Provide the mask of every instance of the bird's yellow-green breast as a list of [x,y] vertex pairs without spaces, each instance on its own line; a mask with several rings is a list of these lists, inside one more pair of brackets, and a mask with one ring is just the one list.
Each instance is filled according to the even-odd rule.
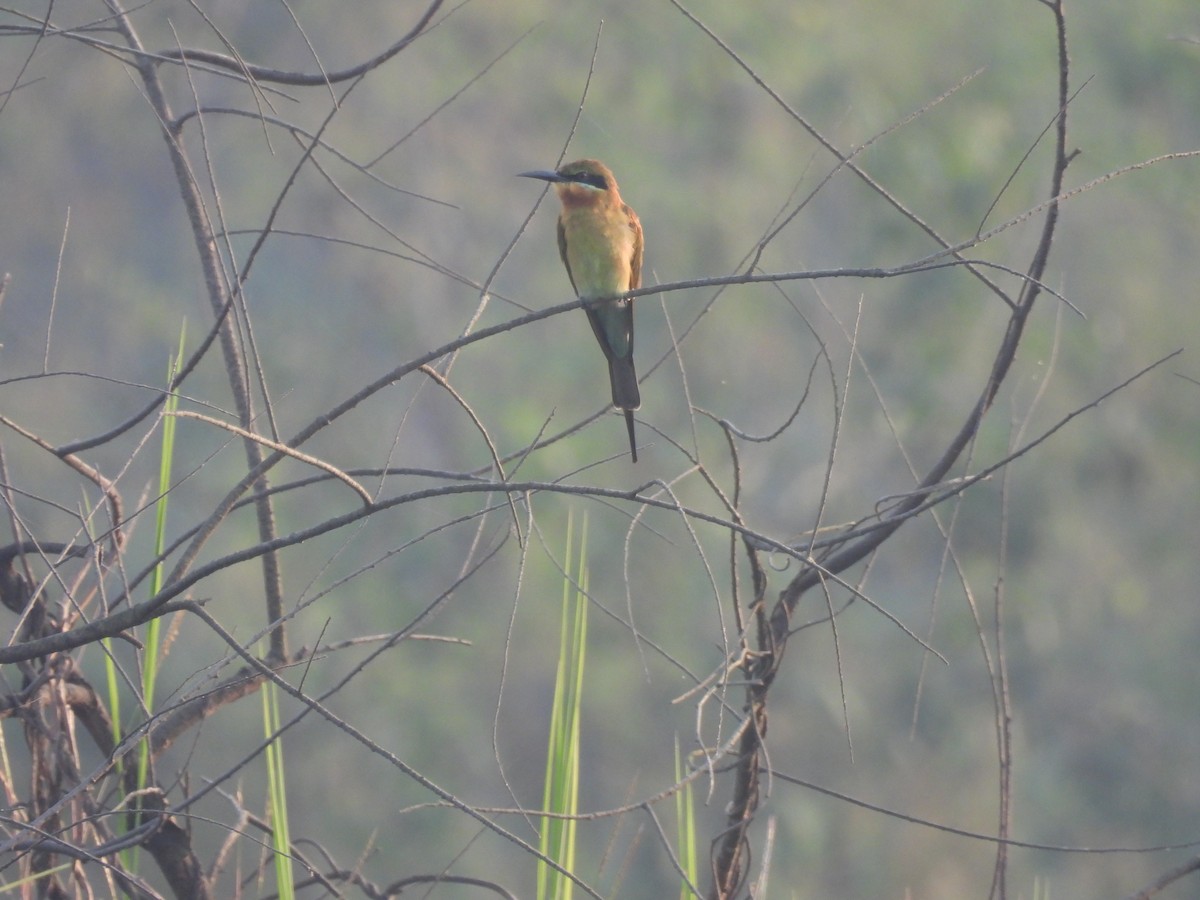
[[565,245],[564,256],[578,295],[585,299],[624,293],[631,288],[631,264],[634,254],[635,234],[626,211],[620,208],[570,202],[568,190],[560,190],[564,197],[560,221]]

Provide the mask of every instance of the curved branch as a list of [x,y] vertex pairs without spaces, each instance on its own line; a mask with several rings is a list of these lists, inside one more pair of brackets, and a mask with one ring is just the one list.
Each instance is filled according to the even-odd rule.
[[354,79],[385,63],[406,48],[425,32],[434,15],[443,4],[444,0],[434,0],[405,36],[376,56],[350,68],[328,73],[305,74],[251,64],[233,57],[207,50],[178,48],[154,54],[154,59],[187,63],[197,62],[251,77],[255,80],[297,86],[322,86]]

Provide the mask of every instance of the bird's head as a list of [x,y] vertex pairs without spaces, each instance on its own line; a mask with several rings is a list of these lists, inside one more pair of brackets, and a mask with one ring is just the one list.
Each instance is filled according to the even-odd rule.
[[616,181],[610,169],[600,161],[592,159],[584,159],[565,164],[555,171],[539,170],[519,173],[520,177],[533,178],[549,182],[553,185],[560,200],[565,205],[588,204],[600,202],[619,202],[619,195]]

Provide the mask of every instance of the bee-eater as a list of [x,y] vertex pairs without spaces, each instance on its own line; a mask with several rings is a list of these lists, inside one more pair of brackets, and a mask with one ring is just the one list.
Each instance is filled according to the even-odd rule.
[[633,358],[634,336],[633,301],[628,299],[598,304],[589,302],[640,288],[643,253],[643,234],[638,215],[621,199],[616,180],[607,166],[597,160],[585,159],[563,165],[556,171],[543,170],[518,173],[522,176],[551,182],[562,205],[557,225],[559,253],[576,294],[583,303],[591,327],[608,362],[613,405],[624,412],[633,462],[637,461],[633,413],[640,405],[640,396]]

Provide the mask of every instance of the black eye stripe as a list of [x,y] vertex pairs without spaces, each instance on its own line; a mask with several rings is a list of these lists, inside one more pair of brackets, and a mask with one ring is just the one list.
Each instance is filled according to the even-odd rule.
[[585,184],[596,189],[607,190],[607,185],[604,175],[597,173],[585,173],[571,174],[567,176],[570,180],[576,183]]

